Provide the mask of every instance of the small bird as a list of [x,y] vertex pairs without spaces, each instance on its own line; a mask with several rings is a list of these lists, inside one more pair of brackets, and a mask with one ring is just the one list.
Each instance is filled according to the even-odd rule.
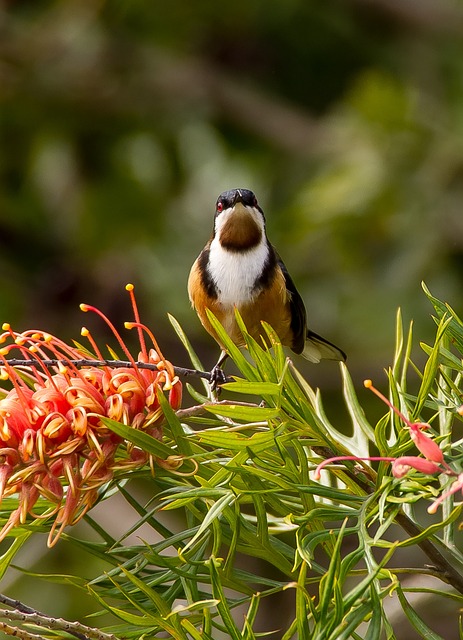
[[266,235],[265,216],[253,192],[242,188],[223,192],[217,199],[212,236],[192,266],[188,281],[189,298],[204,327],[220,345],[222,350],[218,363],[211,372],[213,386],[220,382],[221,366],[228,355],[210,323],[206,313],[207,308],[215,315],[235,344],[241,348],[246,344],[235,318],[235,308],[239,311],[250,335],[256,339],[262,338],[268,344],[268,339],[261,323],[265,321],[275,330],[283,345],[314,363],[324,359],[346,361],[346,355],[341,349],[307,328],[306,308],[286,267]]

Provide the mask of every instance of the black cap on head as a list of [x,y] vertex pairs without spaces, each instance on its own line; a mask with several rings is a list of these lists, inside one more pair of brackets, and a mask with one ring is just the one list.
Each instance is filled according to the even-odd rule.
[[244,205],[253,207],[260,209],[256,196],[251,190],[241,188],[239,189],[234,189],[221,193],[217,200],[217,209],[221,208],[222,210],[231,207],[238,202],[240,202]]

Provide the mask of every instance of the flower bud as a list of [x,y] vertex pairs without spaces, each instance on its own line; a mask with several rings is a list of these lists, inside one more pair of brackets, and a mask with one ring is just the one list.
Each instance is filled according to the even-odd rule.
[[458,491],[463,490],[463,473],[459,474],[457,480],[453,482],[448,491],[441,494],[427,509],[428,513],[432,514],[436,513],[437,509],[444,500],[452,495]]
[[443,452],[435,442],[435,441],[421,431],[423,425],[420,423],[415,423],[410,425],[410,435],[419,451],[424,455],[426,459],[440,464],[444,462]]
[[394,477],[399,478],[403,477],[413,468],[428,475],[433,475],[442,471],[436,463],[417,456],[403,456],[403,457],[396,458],[392,464],[392,473]]

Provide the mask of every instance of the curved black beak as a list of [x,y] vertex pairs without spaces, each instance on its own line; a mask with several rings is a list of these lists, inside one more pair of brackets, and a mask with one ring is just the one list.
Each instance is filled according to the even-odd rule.
[[233,201],[233,205],[234,205],[239,202],[243,203],[243,195],[241,189],[236,189],[234,194]]

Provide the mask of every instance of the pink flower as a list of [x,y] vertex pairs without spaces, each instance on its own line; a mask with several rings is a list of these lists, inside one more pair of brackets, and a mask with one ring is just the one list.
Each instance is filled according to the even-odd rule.
[[433,475],[441,472],[442,471],[438,464],[434,462],[415,456],[403,456],[395,459],[392,463],[392,473],[394,477],[399,478],[403,477],[413,468],[427,475]]
[[430,425],[426,423],[416,422],[418,423],[411,423],[402,412],[398,409],[380,392],[374,387],[371,380],[364,380],[364,386],[370,389],[392,409],[403,421],[410,428],[410,436],[419,450],[425,457],[428,460],[441,464],[445,464],[444,461],[443,453],[437,444],[428,436],[427,436],[421,432],[425,429],[429,429]]
[[[355,456],[339,456],[327,459],[320,463],[315,471],[314,479],[319,481],[321,470],[327,465],[335,462],[348,461],[360,462],[361,460],[392,462],[392,475],[396,478],[401,479],[412,469],[428,475],[433,475],[441,473],[458,478],[452,484],[449,490],[445,492],[434,501],[428,509],[429,514],[435,513],[442,502],[447,498],[459,491],[463,491],[463,473],[457,474],[445,460],[441,449],[430,437],[422,432],[430,426],[426,423],[412,423],[377,390],[373,386],[371,380],[365,380],[365,387],[369,388],[389,406],[405,423],[409,428],[411,438],[424,457],[414,456],[402,456],[397,458],[376,456],[359,457]],[[463,416],[463,411],[458,410]]]
[[[180,407],[183,388],[171,364],[163,357],[151,332],[140,323],[132,286],[128,285],[136,321],[125,326],[137,329],[140,343],[138,362],[154,365],[152,369],[141,368],[128,351],[122,338],[108,319],[97,309],[82,304],[82,310],[96,312],[112,330],[130,365],[116,368],[90,364],[80,367],[74,361],[88,360],[88,352],[78,347],[68,345],[52,335],[39,331],[15,332],[5,323],[0,341],[0,379],[9,383],[11,389],[0,394],[0,501],[7,496],[18,494],[20,503],[0,532],[0,541],[17,525],[25,522],[28,515],[37,518],[55,517],[48,541],[49,547],[55,543],[66,525],[76,523],[96,502],[99,487],[111,480],[116,470],[143,466],[149,459],[148,454],[125,442],[105,426],[101,418],[107,417],[142,430],[156,438],[161,439],[163,417],[157,393],[160,388],[168,393],[168,399],[174,410]],[[87,329],[81,333],[88,338],[96,354],[96,361],[105,360]],[[28,365],[16,368],[9,361],[16,351]],[[41,496],[54,505],[44,512],[42,506],[34,510]],[[148,350],[145,343],[145,332],[154,346]],[[58,362],[51,371],[45,363],[50,360]]]
[[444,463],[444,459],[442,450],[439,447],[431,438],[423,433],[421,429],[430,427],[425,423],[413,423],[409,425],[411,438],[420,452],[424,455],[426,459],[440,464]]

